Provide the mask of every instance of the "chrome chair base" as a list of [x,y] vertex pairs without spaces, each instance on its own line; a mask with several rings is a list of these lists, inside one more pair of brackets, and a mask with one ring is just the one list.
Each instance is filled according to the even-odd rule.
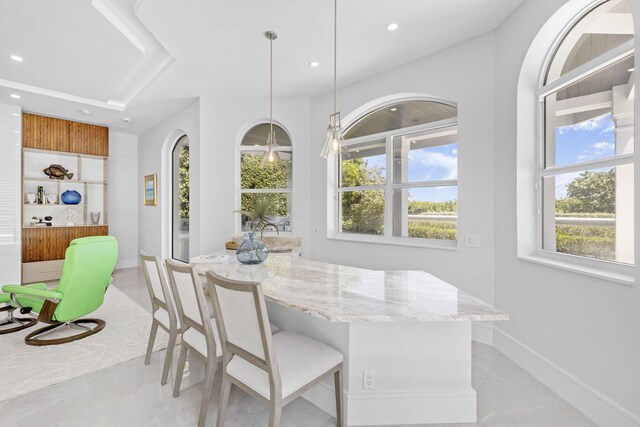
[[[7,307],[0,308],[0,312],[7,312],[7,316],[2,320],[0,322],[0,335],[5,334],[16,332],[30,327],[37,323],[37,319],[33,318],[21,318],[13,316],[13,312],[15,308],[11,306],[5,306]],[[17,325],[14,327],[6,327],[13,324]]]

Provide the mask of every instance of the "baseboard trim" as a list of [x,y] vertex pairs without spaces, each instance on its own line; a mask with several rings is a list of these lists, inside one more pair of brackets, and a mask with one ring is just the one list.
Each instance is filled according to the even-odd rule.
[[[352,426],[364,426],[406,424],[447,423],[451,422],[451,414],[454,412],[458,423],[472,423],[477,421],[476,392],[472,387],[467,389],[422,391],[412,392],[344,393],[343,398],[347,403],[345,413],[345,424]],[[329,414],[335,417],[335,398],[334,389],[330,384],[320,383],[303,394],[303,397]]]
[[118,260],[116,265],[116,269],[129,268],[137,267],[138,265],[138,261],[137,257],[132,259],[122,259]]
[[485,344],[493,346],[494,340],[494,333],[493,335],[494,326],[493,322],[472,322],[472,340]]
[[532,375],[602,427],[640,427],[640,418],[610,399],[584,383],[574,376],[497,327],[493,327],[493,341],[496,348]]

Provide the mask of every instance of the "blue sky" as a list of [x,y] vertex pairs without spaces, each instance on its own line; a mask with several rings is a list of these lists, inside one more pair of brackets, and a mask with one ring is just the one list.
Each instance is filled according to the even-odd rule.
[[[457,144],[444,145],[413,150],[409,151],[409,160],[408,181],[413,182],[457,179]],[[444,201],[457,199],[457,186],[444,186],[440,187],[418,188],[410,190],[410,200],[427,201]],[[386,159],[385,154],[366,158],[369,165],[379,167],[386,171]]]
[[[615,144],[614,125],[611,114],[606,114],[569,126],[556,128],[556,165],[559,166],[599,159],[615,155]],[[451,144],[411,150],[409,154],[409,182],[431,181],[453,179],[457,179],[457,144]],[[457,186],[452,186],[410,189],[410,199],[422,201],[444,201],[457,199]],[[556,177],[556,197],[560,198],[566,196],[566,185],[577,177],[580,173],[568,173]],[[385,154],[366,158],[368,164],[386,170],[386,159]]]
[[[556,131],[556,165],[560,166],[615,156],[615,126],[611,114],[605,114],[570,126],[558,127]],[[580,173],[568,173],[556,177],[556,198],[566,197],[566,185],[577,177]]]

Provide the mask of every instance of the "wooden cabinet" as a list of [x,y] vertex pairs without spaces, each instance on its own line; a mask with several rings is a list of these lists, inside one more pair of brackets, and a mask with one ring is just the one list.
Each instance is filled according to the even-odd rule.
[[68,152],[70,151],[69,138],[69,122],[66,120],[24,113],[22,122],[23,130],[23,147]]
[[25,263],[58,260],[64,259],[66,250],[72,240],[80,237],[99,236],[103,236],[108,235],[108,226],[79,226],[75,227],[25,227],[22,231],[22,262]]
[[74,122],[70,122],[70,129],[69,133],[70,137],[70,147],[72,152],[98,156],[108,157],[108,128],[84,123]]
[[108,128],[100,126],[32,114],[23,113],[23,147],[39,149],[108,157],[109,150],[108,135]]

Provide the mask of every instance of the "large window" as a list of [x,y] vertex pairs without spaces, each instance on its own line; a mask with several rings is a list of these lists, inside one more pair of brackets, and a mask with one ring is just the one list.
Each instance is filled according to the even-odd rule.
[[455,106],[439,101],[416,100],[387,105],[364,116],[349,127],[345,133],[345,139],[350,152],[338,159],[338,178],[335,190],[337,202],[336,229],[342,235],[368,237],[373,241],[401,242],[407,239],[429,239],[452,242],[457,240],[457,112]]
[[627,5],[623,0],[608,0],[600,3],[577,21],[564,37],[553,54],[538,93],[540,105],[540,157],[538,162],[539,214],[539,248],[548,253],[557,253],[628,264],[634,264],[634,248],[634,68],[633,21]]
[[[270,205],[270,214],[278,228],[279,232],[291,230],[291,200],[292,178],[292,143],[286,131],[277,125],[273,125],[275,131],[278,147],[277,151],[280,157],[280,162],[264,162],[263,157],[266,150],[266,141],[271,127],[267,122],[253,127],[246,133],[241,142],[240,161],[240,209],[244,210],[253,211],[257,200],[267,200]],[[251,231],[253,225],[248,217],[242,216],[240,230],[245,231]]]
[[189,262],[189,198],[190,194],[189,177],[189,139],[185,134],[176,143],[172,151],[172,258],[178,260],[185,262]]

